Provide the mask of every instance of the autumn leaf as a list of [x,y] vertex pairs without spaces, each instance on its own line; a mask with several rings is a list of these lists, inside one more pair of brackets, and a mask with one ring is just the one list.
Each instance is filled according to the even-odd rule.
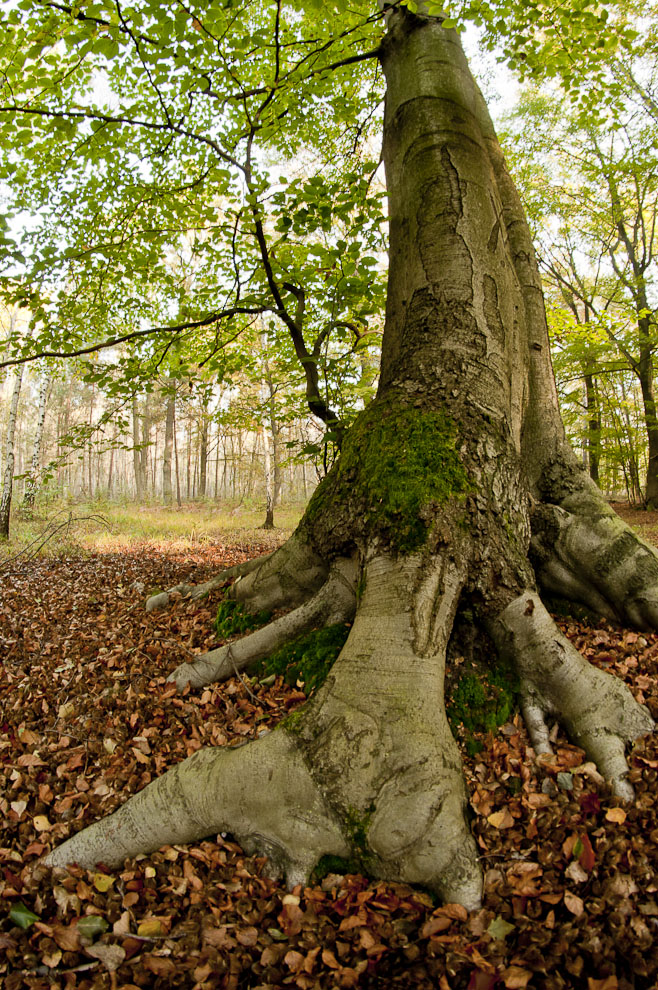
[[528,984],[533,975],[532,971],[513,965],[503,971],[501,975],[505,986],[509,990],[519,990],[519,988],[525,988]]
[[515,930],[515,926],[506,921],[499,915],[489,924],[487,930],[488,934],[494,939],[503,941],[509,933]]
[[115,972],[124,960],[126,956],[126,952],[121,946],[110,944],[97,943],[97,944],[87,947],[86,953],[100,961],[108,972]]
[[584,903],[581,898],[569,891],[565,891],[564,900],[565,905],[569,911],[577,917],[582,916],[584,909]]
[[498,829],[506,829],[514,826],[514,819],[506,808],[504,810],[496,812],[488,816],[487,820],[489,824]]
[[615,807],[609,809],[606,813],[605,817],[607,821],[613,822],[619,824],[623,824],[626,820],[626,812],[621,808]]
[[101,873],[95,873],[93,876],[93,885],[98,892],[105,893],[114,885],[114,877]]

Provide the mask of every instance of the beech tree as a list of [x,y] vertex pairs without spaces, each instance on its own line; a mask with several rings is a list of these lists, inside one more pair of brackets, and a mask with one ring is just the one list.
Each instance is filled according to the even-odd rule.
[[[465,818],[466,796],[458,750],[446,720],[443,685],[448,642],[459,611],[467,612],[519,675],[523,713],[537,754],[550,751],[549,722],[557,718],[624,799],[632,800],[624,748],[654,723],[621,682],[590,665],[562,635],[541,600],[545,588],[586,604],[604,615],[642,628],[658,626],[658,557],[611,510],[564,440],[551,365],[541,286],[529,231],[482,96],[468,68],[454,25],[432,4],[388,5],[383,12],[361,4],[284,3],[168,9],[145,1],[134,6],[19,3],[22,10],[54,11],[47,29],[84,62],[86,51],[130,52],[142,67],[116,69],[159,95],[149,118],[131,94],[104,115],[79,92],[64,106],[68,77],[52,89],[5,97],[0,116],[53,117],[57,128],[75,128],[78,114],[103,138],[140,122],[143,141],[158,126],[190,153],[195,105],[223,107],[221,122],[204,117],[207,153],[240,170],[247,190],[227,263],[235,273],[239,251],[258,261],[258,283],[234,292],[230,304],[166,332],[179,333],[258,309],[272,311],[291,334],[302,362],[315,354],[314,340],[331,324],[353,323],[361,289],[335,277],[341,261],[352,257],[350,245],[332,244],[323,201],[336,174],[318,180],[319,194],[277,191],[271,212],[265,166],[252,155],[257,139],[302,154],[294,128],[337,151],[354,131],[328,128],[327,107],[356,114],[359,127],[372,113],[363,78],[344,74],[361,63],[376,91],[380,65],[387,84],[382,146],[388,199],[389,261],[385,322],[378,393],[344,435],[339,460],[316,491],[295,534],[274,554],[232,568],[202,587],[178,589],[196,596],[233,578],[228,595],[251,609],[289,610],[262,629],[172,672],[179,687],[227,677],[309,627],[351,621],[350,634],[325,683],[307,705],[268,735],[237,749],[205,748],[157,779],[110,817],[73,836],[47,857],[50,864],[113,864],[161,846],[229,830],[247,850],[259,849],[290,884],[304,881],[323,854],[357,857],[372,875],[426,885],[448,900],[477,906],[482,886],[476,846]],[[568,22],[591,31],[606,20],[580,3]],[[324,287],[343,308],[328,315],[313,299]],[[326,241],[314,245],[301,237],[325,224]],[[159,59],[165,45],[172,60],[167,78]],[[558,34],[546,21],[543,36],[549,49]],[[88,264],[82,245],[66,257]],[[118,266],[102,287],[121,285]],[[320,403],[310,370],[308,399]],[[522,11],[509,5],[512,32]],[[162,162],[153,154],[144,168],[159,170]],[[332,427],[332,410],[316,408]],[[352,197],[342,214],[360,210]],[[56,70],[45,57],[44,76]],[[148,607],[166,604],[166,592]]]

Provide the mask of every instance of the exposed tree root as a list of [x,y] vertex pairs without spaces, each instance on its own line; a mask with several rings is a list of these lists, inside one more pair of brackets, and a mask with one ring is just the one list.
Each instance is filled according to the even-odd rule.
[[342,559],[335,563],[326,582],[317,594],[296,609],[247,636],[202,655],[192,662],[180,665],[168,678],[181,690],[188,684],[198,687],[230,677],[269,655],[276,649],[293,639],[317,627],[350,621],[354,616],[356,605],[357,564],[352,560]]
[[559,505],[540,504],[533,516],[533,533],[532,548],[539,582],[549,591],[583,603],[599,614],[643,629],[658,628],[658,554],[615,514],[597,490],[585,490],[564,498]]
[[312,551],[310,546],[294,533],[285,544],[271,554],[249,560],[224,570],[206,582],[198,585],[180,584],[149,598],[146,603],[146,610],[150,611],[167,606],[173,591],[197,600],[234,579],[233,583],[226,596],[241,602],[255,611],[280,608],[293,608],[301,604],[322,586],[327,576],[329,568],[325,561]]
[[611,783],[616,794],[627,800],[632,800],[633,790],[627,779],[628,767],[625,756],[625,745],[653,729],[654,723],[647,709],[636,702],[628,688],[618,679],[592,666],[560,632],[536,593],[529,590],[511,603],[489,628],[500,652],[514,663],[521,679],[524,717],[537,754],[551,752],[546,717],[557,717],[574,741],[583,748]]
[[101,862],[111,867],[121,864],[125,858],[153,851],[165,844],[195,841],[223,831],[231,831],[246,850],[257,849],[267,854],[273,875],[284,875],[290,885],[305,881],[320,855],[347,855],[349,848],[333,815],[329,811],[293,740],[283,731],[276,731],[255,742],[236,748],[204,748],[147,786],[109,817],[76,834],[47,857],[46,864],[53,866],[64,866],[74,862],[90,868]]
[[223,570],[207,581],[196,585],[184,583],[179,584],[148,598],[145,605],[147,612],[168,606],[171,593],[176,593],[194,600],[202,598],[214,590],[222,587],[230,581],[246,575],[259,568],[272,554],[262,557],[253,558]]

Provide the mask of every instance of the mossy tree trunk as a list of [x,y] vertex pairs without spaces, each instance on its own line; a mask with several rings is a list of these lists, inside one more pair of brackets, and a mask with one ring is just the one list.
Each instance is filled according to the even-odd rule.
[[[623,746],[652,727],[652,720],[621,683],[591,667],[558,631],[538,595],[536,575],[552,588],[637,625],[658,626],[658,558],[611,511],[566,444],[557,405],[540,283],[526,222],[479,91],[469,72],[456,33],[444,30],[439,19],[391,12],[380,58],[387,78],[384,148],[390,210],[390,275],[379,393],[345,439],[340,461],[315,494],[296,533],[280,551],[240,572],[229,594],[254,609],[288,606],[290,614],[240,641],[239,666],[249,666],[266,647],[313,624],[354,618],[350,635],[326,682],[301,713],[266,738],[234,752],[203,751],[149,787],[110,818],[81,833],[52,854],[51,862],[108,863],[161,845],[229,829],[249,848],[261,848],[293,881],[306,874],[324,853],[356,856],[373,875],[425,884],[449,899],[475,907],[481,892],[476,849],[464,816],[466,797],[458,751],[446,721],[444,698],[446,650],[458,609],[468,609],[519,676],[524,714],[537,752],[548,749],[547,717],[557,717],[600,766],[620,795],[631,797]],[[236,647],[174,671],[178,684],[205,683],[236,670]],[[244,793],[251,780],[266,793]]]

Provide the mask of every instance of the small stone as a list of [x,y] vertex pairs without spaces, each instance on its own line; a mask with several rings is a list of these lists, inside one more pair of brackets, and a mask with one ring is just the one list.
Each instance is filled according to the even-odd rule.
[[567,772],[561,772],[557,774],[557,783],[559,788],[566,791],[572,791],[574,786],[572,774]]

